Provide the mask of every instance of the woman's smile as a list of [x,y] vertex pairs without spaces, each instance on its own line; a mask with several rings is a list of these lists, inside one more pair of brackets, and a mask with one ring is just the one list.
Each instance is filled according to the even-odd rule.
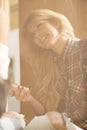
[[47,48],[48,49],[52,48],[52,47],[56,42],[58,38],[58,30],[52,25],[48,22],[45,21],[45,22],[36,26],[34,24],[32,32],[31,31],[32,36],[31,34],[32,39],[34,42],[34,43],[43,48]]

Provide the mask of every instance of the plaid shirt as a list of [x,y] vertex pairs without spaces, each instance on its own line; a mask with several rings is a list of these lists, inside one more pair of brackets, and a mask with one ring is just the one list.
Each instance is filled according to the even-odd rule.
[[[69,42],[67,46],[63,55],[61,69],[62,84],[60,88],[62,90],[60,90],[63,96],[63,104],[64,110],[67,114],[72,120],[74,123],[83,128],[86,126],[87,122],[87,39],[83,39],[85,40],[78,40]],[[65,105],[64,103],[65,101]],[[87,129],[86,127],[85,129]]]

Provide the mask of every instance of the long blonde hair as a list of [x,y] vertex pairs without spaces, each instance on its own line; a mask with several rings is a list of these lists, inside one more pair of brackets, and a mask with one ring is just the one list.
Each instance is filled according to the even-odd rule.
[[[54,53],[50,50],[43,49],[39,47],[36,46],[31,40],[31,38],[29,38],[29,48],[26,49],[29,49],[29,63],[30,63],[34,74],[37,81],[36,87],[37,91],[38,99],[43,103],[47,110],[57,110],[58,105],[59,101],[59,94],[57,90],[57,88],[59,84],[59,71],[58,62],[56,61],[55,63],[54,58],[55,53]],[[73,29],[70,23],[65,16],[50,10],[46,9],[38,9],[40,10],[33,11],[26,21],[24,27],[26,33],[28,36],[27,28],[28,24],[32,21],[33,21],[34,18],[37,19],[38,23],[43,22],[41,21],[56,19],[58,22],[60,26],[60,29],[62,33],[62,35],[66,36],[67,38],[72,37],[74,37],[74,34]]]

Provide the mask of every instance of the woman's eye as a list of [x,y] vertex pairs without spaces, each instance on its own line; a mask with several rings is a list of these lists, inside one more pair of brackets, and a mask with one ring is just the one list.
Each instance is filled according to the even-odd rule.
[[40,24],[38,24],[37,27],[38,29],[40,26]]
[[43,24],[41,23],[37,25],[37,29],[38,28]]

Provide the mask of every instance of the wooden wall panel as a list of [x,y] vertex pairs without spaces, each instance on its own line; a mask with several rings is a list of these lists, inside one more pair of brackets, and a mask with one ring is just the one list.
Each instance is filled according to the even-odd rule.
[[18,0],[10,0],[10,28],[11,30],[15,29],[19,27],[19,5]]

